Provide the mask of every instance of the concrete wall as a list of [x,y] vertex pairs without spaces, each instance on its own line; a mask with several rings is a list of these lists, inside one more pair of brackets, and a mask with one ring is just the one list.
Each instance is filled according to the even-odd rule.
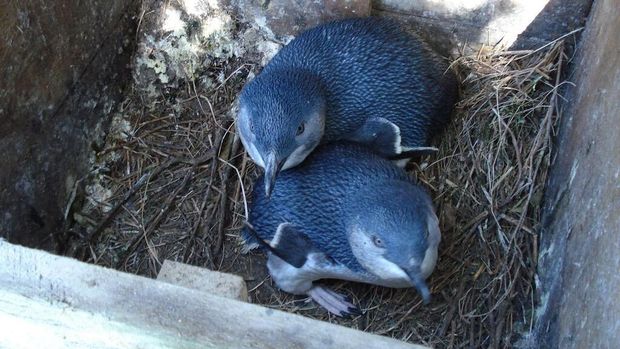
[[585,32],[579,44],[577,60],[572,64],[573,75],[571,79],[576,85],[566,94],[568,102],[565,109],[557,151],[546,193],[539,268],[539,289],[541,304],[536,329],[531,339],[533,346],[548,348],[617,348],[620,344],[620,127],[618,115],[620,108],[620,0],[598,0],[595,4]]
[[515,49],[536,48],[564,34],[582,26],[589,11],[592,0],[421,0],[417,1],[405,0],[372,0],[374,14],[394,16],[411,23],[439,48],[445,51],[458,51],[464,48],[476,50],[481,44]]
[[17,243],[47,248],[58,247],[58,233],[62,230],[64,206],[76,180],[83,176],[88,167],[87,156],[93,142],[106,126],[106,122],[121,96],[122,83],[130,77],[127,69],[132,43],[134,21],[131,17],[135,12],[138,1],[110,0],[73,1],[69,0],[34,0],[30,1],[10,0],[0,2],[0,134],[0,156],[2,160],[0,171],[0,236]]

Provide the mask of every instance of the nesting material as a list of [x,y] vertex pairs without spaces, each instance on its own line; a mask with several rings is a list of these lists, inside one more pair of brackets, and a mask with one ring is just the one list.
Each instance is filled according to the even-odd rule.
[[241,275],[247,281],[251,302],[433,347],[504,347],[513,343],[530,328],[534,319],[534,278],[537,258],[541,199],[552,151],[552,140],[558,119],[559,88],[562,84],[561,71],[566,62],[562,41],[555,41],[535,51],[499,52],[483,49],[475,55],[461,57],[453,64],[462,79],[462,98],[450,127],[436,142],[441,152],[409,165],[409,169],[431,190],[440,219],[443,236],[438,266],[429,280],[433,295],[432,304],[424,306],[415,289],[390,289],[351,283],[327,281],[337,290],[349,294],[366,314],[350,319],[335,318],[313,303],[279,291],[267,275],[264,255],[258,251],[242,254],[237,234],[245,218],[246,200],[258,171],[244,153],[233,126],[234,100],[247,78],[259,70],[257,63],[233,57],[214,61],[199,74],[213,78],[214,84],[180,83],[178,89],[147,98],[137,89],[130,90],[114,124],[122,126],[110,133],[105,149],[98,153],[87,188],[94,188],[81,209],[72,215],[76,223],[68,231],[74,238],[69,254],[82,260],[155,278],[164,260],[168,259]]

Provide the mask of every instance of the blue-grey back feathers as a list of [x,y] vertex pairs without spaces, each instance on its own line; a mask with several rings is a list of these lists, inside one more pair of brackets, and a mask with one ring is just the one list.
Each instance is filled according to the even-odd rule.
[[[326,100],[326,124],[323,143],[350,137],[370,117],[382,117],[391,121],[399,127],[403,146],[411,147],[428,145],[429,138],[446,125],[458,94],[455,76],[441,57],[434,52],[416,35],[403,30],[395,21],[373,17],[337,21],[316,27],[301,34],[278,53],[257,77],[244,88],[240,100],[242,105],[261,104],[262,97],[273,93],[298,94],[300,89],[310,93],[323,94]],[[269,106],[264,106],[264,113],[270,113]],[[295,100],[295,96],[285,100]]]
[[[275,188],[270,198],[266,198],[263,186],[255,185],[250,210],[250,221],[261,238],[268,241],[272,240],[281,223],[291,223],[307,236],[317,249],[355,272],[361,271],[362,267],[353,256],[346,233],[346,225],[353,219],[358,219],[357,215],[372,212],[378,207],[392,207],[390,200],[397,202],[404,196],[405,203],[401,202],[403,216],[412,212],[406,207],[413,207],[418,204],[411,202],[420,196],[422,201],[419,205],[430,204],[430,200],[424,190],[412,181],[406,173],[372,151],[363,146],[351,143],[319,146],[301,165],[281,173],[277,179]],[[242,236],[248,244],[257,242],[252,234],[246,230],[242,231]],[[398,224],[410,220],[401,220],[393,223]],[[389,219],[394,216],[390,214],[385,218]],[[397,196],[394,191],[402,191]]]

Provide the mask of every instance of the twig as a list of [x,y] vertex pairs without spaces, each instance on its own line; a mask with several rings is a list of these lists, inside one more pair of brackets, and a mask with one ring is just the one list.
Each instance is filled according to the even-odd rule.
[[[223,172],[221,178],[220,210],[221,216],[218,223],[216,241],[211,252],[214,260],[220,255],[223,246],[224,232],[224,228],[226,224],[228,215],[227,212],[228,198],[227,191],[231,168],[229,165]],[[228,154],[229,159],[233,157],[237,153],[240,143],[239,137],[234,137],[231,148]]]
[[172,207],[175,199],[181,191],[185,189],[192,176],[196,166],[192,166],[187,172],[182,182],[173,193],[169,195],[163,207],[142,235],[138,235],[131,243],[119,261],[116,267],[118,270],[122,265],[126,264],[130,256],[142,240],[147,241],[148,237],[157,229]]
[[126,194],[123,199],[114,206],[109,212],[105,219],[101,221],[97,227],[93,231],[88,238],[89,243],[92,244],[96,241],[101,233],[112,221],[119,212],[121,207],[128,201],[141,189],[144,184],[152,181],[158,177],[163,171],[171,167],[180,163],[187,163],[192,164],[192,167],[197,167],[209,161],[213,158],[213,153],[211,150],[208,154],[196,159],[176,158],[170,159],[165,163],[159,166],[154,170],[144,173]]
[[[187,262],[193,247],[193,242],[197,235],[198,229],[202,222],[207,202],[212,190],[214,180],[218,166],[217,167],[217,162],[213,161],[220,151],[223,133],[222,129],[217,128],[214,144],[218,147],[212,154],[210,179],[204,192],[203,199],[198,216],[190,233],[185,247],[185,251],[183,260]],[[207,259],[210,261],[212,269],[214,267],[212,255],[208,252]]]
[[464,290],[465,280],[462,273],[459,278],[460,280],[458,288],[455,296],[450,303],[449,308],[444,317],[443,323],[440,329],[438,334],[440,337],[444,337],[454,316],[455,310],[456,312],[457,305],[462,296]]

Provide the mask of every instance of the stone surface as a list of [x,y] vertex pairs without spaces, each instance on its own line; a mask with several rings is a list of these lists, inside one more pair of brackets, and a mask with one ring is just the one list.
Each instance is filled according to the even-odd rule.
[[582,26],[589,11],[592,0],[545,0],[541,1],[521,0],[429,0],[417,1],[395,0],[373,0],[373,14],[392,16],[413,24],[419,31],[437,47],[445,52],[454,52],[464,49],[476,49],[482,44],[515,49],[536,48],[573,30]]
[[266,62],[282,47],[282,43],[265,24],[252,18],[245,21],[240,14],[241,10],[228,0],[181,0],[173,2],[162,0],[142,0],[143,11],[136,55],[133,60],[135,85],[138,90],[144,93],[142,98],[156,99],[162,95],[174,96],[179,86],[188,81],[207,88],[222,82],[207,72],[212,65],[227,65],[237,59]]
[[230,6],[234,7],[247,22],[255,22],[261,26],[267,27],[279,38],[284,39],[289,36],[293,36],[306,29],[328,21],[343,18],[369,16],[371,7],[370,0],[326,0],[304,1],[278,0],[223,0]]
[[219,296],[242,301],[248,301],[248,294],[245,281],[239,276],[215,271],[168,260],[165,260],[157,276],[157,280]]
[[134,79],[136,88],[144,93],[143,98],[156,98],[162,95],[174,95],[176,90],[184,82],[191,81],[198,86],[210,86],[221,83],[205,72],[209,66],[229,64],[233,60],[259,61],[263,66],[278,52],[281,47],[300,31],[326,21],[353,16],[366,16],[370,14],[370,0],[356,0],[338,1],[334,0],[302,1],[275,0],[269,1],[241,0],[181,0],[173,2],[162,0],[143,0],[141,7],[144,14],[141,18],[137,53],[134,58]]
[[620,105],[620,29],[620,0],[598,0],[595,5],[578,48],[577,57],[571,68],[574,87],[565,94],[567,103],[563,117],[557,152],[546,191],[540,254],[538,291],[540,300],[536,328],[530,339],[532,347],[553,348],[617,348],[620,341],[620,143],[618,120]]
[[[171,3],[163,0],[143,0],[142,4],[143,12],[137,50],[133,61],[135,86],[140,90],[145,92],[145,96],[156,98],[163,94],[174,94],[182,81],[200,80],[202,71],[215,60],[225,61],[240,53],[233,36],[234,20],[216,1],[197,1],[185,0]],[[213,84],[211,80],[199,82]]]
[[97,144],[96,140],[107,127],[111,112],[122,95],[122,83],[128,79],[127,66],[130,54],[133,23],[131,17],[136,3],[119,0],[105,0],[73,1],[69,0],[29,1],[11,0],[0,2],[0,120],[0,154],[2,161],[0,172],[0,236],[21,244],[46,248],[60,248],[58,238],[64,223],[64,210],[75,183],[84,176],[88,168],[88,155]]

